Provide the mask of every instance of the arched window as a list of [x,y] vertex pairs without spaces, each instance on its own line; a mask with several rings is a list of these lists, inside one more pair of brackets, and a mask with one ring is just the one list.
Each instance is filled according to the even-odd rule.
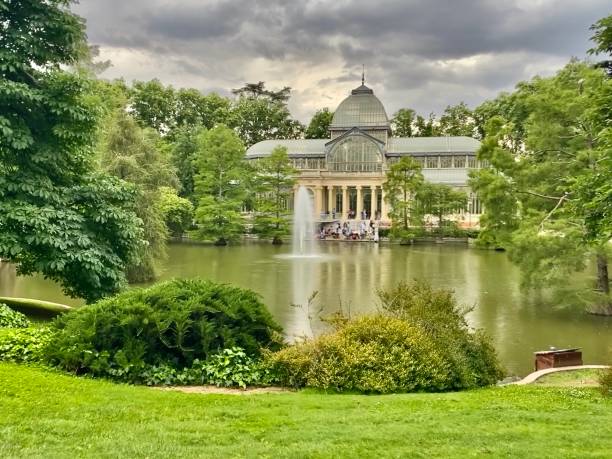
[[334,145],[328,156],[328,170],[334,172],[377,172],[382,170],[382,157],[379,148],[372,140],[360,135],[352,135]]

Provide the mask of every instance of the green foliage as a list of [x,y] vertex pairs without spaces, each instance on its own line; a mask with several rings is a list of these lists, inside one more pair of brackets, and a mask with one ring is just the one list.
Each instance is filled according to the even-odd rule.
[[147,82],[139,81],[135,82],[130,90],[130,107],[135,117],[143,128],[149,127],[155,129],[159,134],[166,135],[171,139],[175,139],[181,130],[197,127],[203,127],[210,129],[221,123],[227,123],[229,115],[230,105],[229,99],[222,97],[215,93],[204,95],[196,89],[182,89],[176,90],[171,86],[164,86],[157,78]]
[[204,385],[209,384],[221,387],[243,387],[267,384],[270,379],[268,370],[258,361],[247,355],[241,348],[234,347],[229,349],[224,349],[213,355],[206,361],[194,360],[193,364],[189,367],[178,370],[171,365],[166,364],[146,366],[136,375],[128,375],[128,381],[151,385]]
[[195,216],[198,229],[194,234],[196,238],[204,240],[214,240],[219,244],[224,244],[239,237],[243,233],[244,225],[240,212],[245,195],[246,167],[244,156],[245,150],[243,144],[233,131],[226,126],[220,125],[210,130],[202,132],[198,138],[198,151],[195,160],[198,172],[196,176],[196,195],[198,199],[198,205]]
[[202,132],[203,128],[199,126],[192,127],[188,126],[177,130],[172,144],[171,159],[172,163],[176,169],[180,185],[179,195],[192,201],[192,203],[196,203],[196,199],[194,195],[195,187],[194,181],[197,171],[195,161],[198,150],[198,138]]
[[504,375],[490,341],[482,332],[470,332],[464,318],[466,310],[458,306],[451,291],[435,290],[427,283],[401,283],[392,290],[379,292],[382,310],[381,314],[350,320],[343,318],[333,321],[335,328],[332,332],[266,355],[266,362],[278,383],[295,387],[312,387],[342,391],[354,391],[386,393],[398,392],[461,390],[494,384]]
[[444,228],[446,223],[444,217],[450,214],[453,214],[466,209],[467,205],[467,194],[463,191],[457,190],[449,185],[423,182],[415,192],[415,199],[419,208],[417,214],[422,215],[429,214],[438,217],[438,228]]
[[0,361],[6,361],[18,363],[42,363],[44,352],[52,336],[52,331],[47,327],[28,327],[26,328],[8,328],[0,329]]
[[413,137],[414,133],[414,125],[416,113],[413,109],[407,108],[403,108],[397,111],[391,120],[392,131],[394,137]]
[[270,155],[258,161],[255,170],[256,175],[254,180],[257,193],[256,204],[256,212],[254,224],[255,232],[264,237],[271,237],[275,243],[280,243],[282,236],[289,234],[289,220],[290,216],[289,203],[293,186],[296,182],[295,177],[297,172],[292,166],[286,148],[281,146],[274,148]]
[[137,214],[143,223],[145,244],[139,247],[139,260],[127,266],[128,281],[133,282],[143,282],[153,280],[157,275],[159,262],[166,257],[166,242],[168,233],[160,203],[162,198],[160,187],[178,185],[175,171],[169,160],[159,147],[159,136],[152,129],[142,130],[131,117],[120,110],[111,122],[111,126],[102,142],[101,149],[101,164],[104,170],[136,186],[138,191],[137,198]]
[[304,126],[298,121],[292,118],[286,104],[289,98],[290,88],[286,87],[279,91],[272,91],[266,90],[263,81],[256,84],[248,84],[244,87],[233,91],[238,97],[233,104],[228,123],[238,134],[243,143],[248,147],[260,141],[275,139],[291,139],[300,138],[304,130]]
[[170,234],[176,237],[182,236],[187,230],[191,228],[193,222],[194,210],[193,206],[189,200],[178,196],[175,189],[168,187],[159,188],[160,198],[158,203],[159,209],[165,221],[167,227]]
[[316,139],[329,138],[329,127],[333,119],[334,112],[333,114],[328,108],[324,108],[316,111],[311,120],[307,128],[304,133],[304,137],[307,139]]
[[86,49],[83,21],[65,8],[72,2],[60,0],[42,2],[29,0],[2,4],[0,11],[0,135],[0,258],[16,264],[19,274],[25,275],[37,272],[61,284],[66,294],[91,301],[119,290],[125,285],[124,266],[137,256],[136,252],[141,242],[141,230],[134,212],[134,190],[122,182],[95,172],[91,147],[96,135],[100,101],[93,90],[93,83],[83,76],[62,71],[60,66],[74,64]]
[[258,355],[262,347],[276,348],[277,335],[281,331],[255,293],[232,286],[197,280],[173,280],[145,289],[134,289],[64,315],[55,320],[53,326],[57,331],[47,351],[47,357],[51,363],[67,371],[109,377],[115,379],[139,382],[143,371],[152,366],[170,366],[176,370],[191,367],[196,360],[203,361],[225,348],[240,347],[250,356]]
[[607,370],[602,371],[599,378],[600,390],[604,396],[608,397],[612,397],[612,368],[608,368]]
[[467,106],[464,102],[461,102],[454,106],[447,106],[439,121],[438,131],[438,135],[453,136],[464,136],[473,137],[476,132],[476,125],[472,111]]
[[[612,56],[612,14],[599,20],[589,28],[595,32],[591,38],[591,39],[596,45],[587,52],[594,55],[605,54]],[[612,60],[605,60],[597,64],[600,67],[606,68],[609,75],[612,75]]]
[[273,356],[269,362],[273,374],[280,375],[280,382],[297,384],[329,390],[384,393],[426,391],[442,391],[450,388],[446,385],[447,368],[442,358],[435,349],[430,346],[422,330],[400,319],[381,316],[358,318],[340,326],[335,332],[321,336],[311,343],[297,344],[291,352],[280,351],[278,359]]
[[30,326],[30,322],[25,315],[10,308],[4,303],[0,303],[0,328],[4,327],[9,328],[25,328]]
[[420,164],[416,162],[413,158],[405,156],[391,166],[387,172],[386,179],[383,186],[385,197],[391,208],[389,213],[392,221],[392,227],[395,234],[401,233],[406,238],[405,234],[410,232],[410,227],[411,223],[420,222],[421,216],[417,214],[417,210],[414,206],[414,197],[417,191],[422,185],[423,181],[423,177]]
[[510,258],[521,267],[524,285],[534,287],[556,285],[561,287],[574,272],[582,270],[589,256],[598,256],[597,290],[609,296],[609,279],[606,272],[607,256],[604,247],[611,235],[609,212],[612,177],[610,162],[609,108],[612,101],[612,81],[600,70],[573,60],[565,68],[550,78],[535,78],[530,82],[518,84],[518,90],[509,95],[503,95],[482,111],[494,115],[485,124],[486,136],[478,153],[480,159],[488,161],[492,167],[472,173],[470,185],[483,202],[485,213],[481,219],[481,240],[507,248]]

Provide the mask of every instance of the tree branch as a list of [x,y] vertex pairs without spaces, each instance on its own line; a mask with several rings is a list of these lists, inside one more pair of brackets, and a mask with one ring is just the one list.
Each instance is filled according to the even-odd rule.
[[563,201],[567,199],[568,193],[567,193],[560,197],[557,203],[553,209],[547,214],[541,222],[540,225],[540,231],[544,231],[544,224],[552,215],[561,205]]
[[522,194],[526,194],[546,199],[555,200],[555,201],[564,200],[570,200],[568,196],[571,194],[566,192],[563,196],[550,196],[524,190],[516,190],[516,192]]

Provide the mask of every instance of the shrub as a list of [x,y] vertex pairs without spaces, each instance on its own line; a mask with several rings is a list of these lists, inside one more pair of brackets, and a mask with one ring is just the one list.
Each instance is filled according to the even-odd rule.
[[380,316],[365,316],[348,322],[332,333],[323,335],[310,344],[301,344],[296,347],[297,352],[302,352],[302,357],[295,356],[291,361],[298,364],[291,369],[295,383],[305,382],[305,386],[342,391],[356,391],[381,393],[423,391],[439,391],[449,389],[446,383],[448,370],[443,360],[436,350],[431,346],[422,330],[398,318]]
[[25,328],[30,326],[30,322],[25,315],[10,308],[4,303],[0,303],[0,327],[15,328]]
[[471,332],[465,319],[465,315],[471,309],[458,305],[452,291],[444,289],[434,289],[428,283],[415,281],[411,283],[401,282],[391,290],[378,292],[383,311],[390,315],[421,326],[438,349],[444,350],[444,355],[451,368],[451,387],[456,390],[495,384],[504,374],[491,342],[483,331]]
[[504,376],[489,339],[481,332],[470,331],[464,318],[466,309],[458,307],[451,291],[432,289],[429,284],[416,283],[402,283],[392,290],[379,292],[383,309],[378,315],[362,317],[354,320],[335,320],[332,332],[265,356],[266,362],[277,383],[288,386],[382,393],[397,392],[456,390],[492,385]]
[[51,340],[52,332],[48,327],[31,327],[29,328],[7,328],[0,330],[0,361],[7,361],[19,363],[37,363],[43,361],[43,351]]
[[225,349],[203,362],[195,360],[191,367],[178,370],[168,365],[162,365],[146,367],[138,374],[137,381],[149,385],[166,385],[211,384],[223,387],[232,387],[236,386],[245,388],[249,385],[265,385],[270,381],[269,370],[258,361],[250,357],[240,348]]
[[119,380],[139,382],[141,372],[153,366],[168,366],[176,370],[192,367],[196,361],[204,361],[225,348],[241,347],[248,356],[257,356],[262,348],[278,349],[280,329],[254,292],[232,286],[199,280],[174,280],[143,289],[134,289],[89,306],[84,307],[56,319],[52,326],[57,330],[47,351],[48,362],[72,372],[112,377]]
[[604,396],[612,397],[612,366],[606,370],[602,371],[599,378],[600,390]]

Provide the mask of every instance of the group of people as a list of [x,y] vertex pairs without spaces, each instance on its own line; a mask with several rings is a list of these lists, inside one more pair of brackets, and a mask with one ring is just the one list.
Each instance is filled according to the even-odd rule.
[[328,238],[350,240],[369,240],[375,242],[379,242],[378,228],[373,220],[367,221],[365,219],[357,223],[355,221],[353,225],[347,221],[342,224],[338,222],[331,225],[322,226],[320,233],[320,239],[324,240]]

